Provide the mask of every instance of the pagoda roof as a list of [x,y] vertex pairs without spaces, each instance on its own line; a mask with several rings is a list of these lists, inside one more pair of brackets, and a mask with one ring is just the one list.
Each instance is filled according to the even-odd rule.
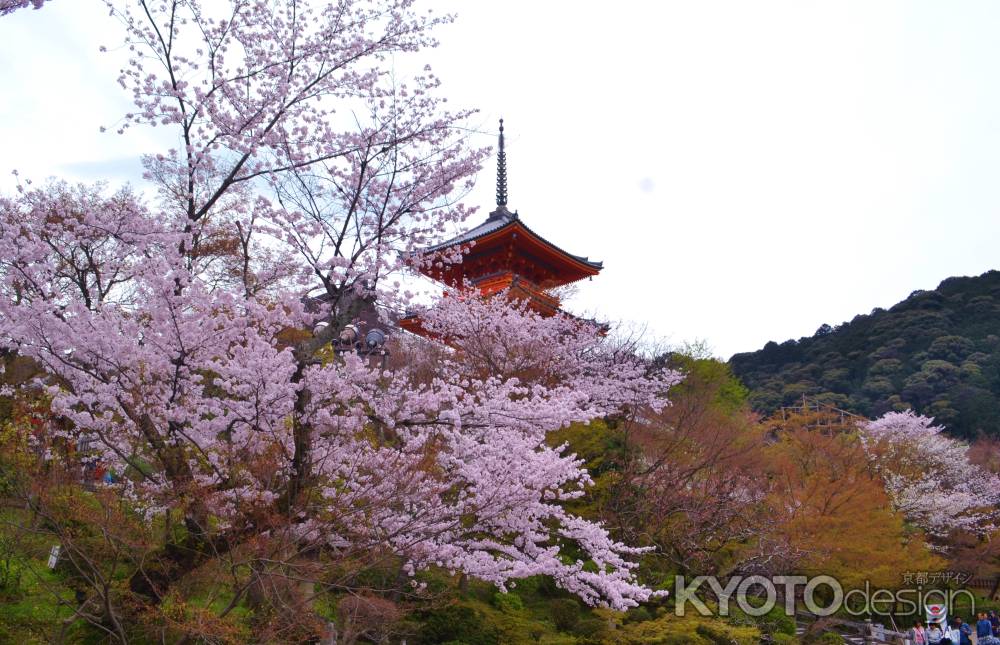
[[603,263],[569,253],[537,234],[522,221],[516,211],[512,213],[507,206],[508,200],[505,144],[503,122],[501,118],[498,141],[496,207],[485,222],[448,240],[416,252],[414,255],[426,255],[467,245],[473,247],[466,254],[460,266],[451,263],[443,268],[440,262],[434,266],[424,265],[419,270],[433,279],[446,283],[455,284],[467,279],[477,284],[488,282],[496,284],[515,277],[523,278],[543,289],[550,289],[596,275],[603,267]]
[[512,213],[507,210],[505,206],[499,206],[485,222],[451,239],[425,249],[423,253],[432,253],[456,246],[473,243],[507,229],[523,231],[539,243],[546,247],[557,255],[583,265],[595,273],[603,269],[603,262],[590,260],[587,256],[572,255],[536,233],[521,220],[517,212]]

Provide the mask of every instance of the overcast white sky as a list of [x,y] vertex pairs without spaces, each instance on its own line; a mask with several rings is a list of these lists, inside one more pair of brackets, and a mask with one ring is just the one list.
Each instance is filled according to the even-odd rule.
[[[975,275],[1000,265],[1000,2],[870,1],[846,2],[768,1],[600,2],[451,0],[432,4],[459,13],[459,22],[440,32],[442,46],[428,56],[454,105],[481,107],[481,126],[491,130],[500,115],[507,123],[510,202],[531,228],[571,252],[605,261],[606,270],[582,288],[574,307],[610,318],[648,323],[652,332],[676,341],[705,339],[720,356],[811,333],[824,322],[836,324],[954,275]],[[131,107],[115,80],[118,64],[97,47],[119,43],[118,27],[95,0],[53,0],[44,11],[21,11],[0,21],[0,189],[11,189],[10,169],[38,180],[50,175],[85,180],[136,181],[141,153],[162,149],[155,131],[100,135]],[[493,168],[481,175],[474,199],[484,218],[493,205]]]

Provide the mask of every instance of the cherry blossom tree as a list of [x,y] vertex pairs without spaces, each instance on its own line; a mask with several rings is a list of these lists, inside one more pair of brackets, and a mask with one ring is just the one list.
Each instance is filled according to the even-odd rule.
[[625,609],[651,596],[633,577],[635,550],[612,539],[603,527],[565,512],[560,502],[581,495],[590,481],[579,459],[544,444],[547,432],[628,409],[661,409],[678,375],[616,350],[597,326],[562,315],[546,319],[503,297],[485,300],[470,292],[454,292],[421,312],[424,328],[444,345],[409,339],[397,343],[391,367],[373,364],[365,355],[331,352],[331,340],[373,299],[392,310],[408,303],[397,276],[418,250],[471,212],[459,202],[487,151],[470,147],[465,135],[469,111],[447,112],[430,69],[405,82],[390,67],[391,58],[434,45],[431,30],[451,18],[418,13],[410,0],[310,4],[300,0],[212,2],[106,2],[125,27],[132,58],[120,78],[138,107],[119,127],[166,126],[177,135],[177,148],[145,159],[147,174],[161,190],[153,206],[130,193],[54,184],[0,200],[0,344],[41,365],[52,412],[63,421],[50,432],[100,447],[100,460],[120,476],[112,486],[149,516],[163,514],[182,526],[157,553],[144,554],[129,584],[135,595],[155,604],[203,563],[270,541],[290,546],[286,559],[322,564],[386,553],[400,559],[404,576],[434,565],[504,586],[526,576],[545,574],[587,602]]
[[2,16],[13,12],[16,10],[31,6],[35,9],[39,9],[42,7],[46,0],[0,0],[0,16]]
[[942,426],[934,425],[933,419],[906,411],[887,413],[878,419],[860,423],[861,438],[866,451],[884,482],[895,508],[934,539],[944,538],[954,530],[964,530],[981,536],[993,530],[1000,515],[1000,477],[969,462],[969,445],[944,435]]

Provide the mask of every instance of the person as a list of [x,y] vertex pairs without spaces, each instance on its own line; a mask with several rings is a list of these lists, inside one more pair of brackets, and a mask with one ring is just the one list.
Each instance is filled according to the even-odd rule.
[[941,623],[942,636],[939,642],[942,645],[959,645],[959,636],[957,631],[945,622]]
[[942,642],[943,632],[939,623],[929,623],[926,634],[927,638],[927,643],[930,645],[940,645]]
[[911,630],[911,634],[910,634],[913,645],[927,645],[927,639],[926,632],[921,622],[917,621]]
[[985,613],[981,611],[978,615],[978,619],[976,625],[976,632],[977,640],[992,636],[992,626]]
[[971,637],[972,631],[971,626],[963,621],[961,617],[956,617],[955,622],[955,632],[957,636],[957,640],[955,642],[959,645],[972,645]]

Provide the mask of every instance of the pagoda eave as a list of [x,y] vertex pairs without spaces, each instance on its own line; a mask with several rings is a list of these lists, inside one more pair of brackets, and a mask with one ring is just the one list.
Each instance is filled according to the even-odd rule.
[[434,247],[433,251],[440,251],[462,245],[469,245],[470,247],[461,264],[425,267],[420,270],[429,277],[449,285],[458,285],[462,278],[476,273],[480,275],[501,273],[512,271],[530,277],[531,281],[546,288],[553,288],[598,275],[603,265],[567,253],[536,234],[516,219],[512,219],[508,224],[472,239],[464,239],[453,244],[447,243]]

